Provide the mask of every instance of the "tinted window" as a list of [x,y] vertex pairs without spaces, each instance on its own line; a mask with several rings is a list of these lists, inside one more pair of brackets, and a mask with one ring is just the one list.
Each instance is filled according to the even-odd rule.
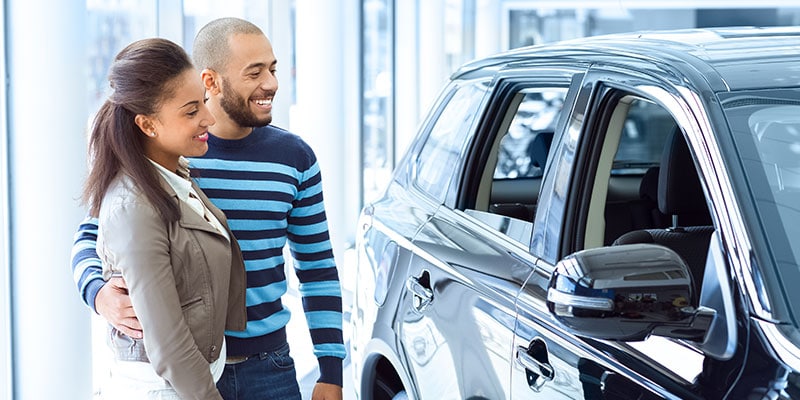
[[643,174],[650,167],[658,166],[666,140],[675,128],[674,120],[665,109],[651,102],[641,99],[636,99],[631,102],[630,107],[623,126],[618,148],[611,171],[612,175]]
[[[800,100],[800,89],[782,89],[732,93],[721,97],[729,127],[734,135],[739,157],[746,174],[747,188],[737,188],[754,202],[759,226],[753,226],[753,239],[760,240],[763,234],[766,238],[763,244],[771,254],[766,257],[759,257],[762,272],[770,276],[766,283],[772,285],[783,285],[782,289],[774,286],[769,288],[770,295],[779,298],[784,292],[786,303],[792,307],[796,327],[800,328],[800,293],[795,289],[800,282],[800,195]],[[793,340],[800,345],[800,340],[796,334]]]
[[471,127],[478,114],[479,106],[486,91],[486,86],[481,83],[470,83],[457,89],[437,118],[430,132],[428,137],[417,158],[415,183],[418,188],[426,192],[439,201],[443,201],[451,180],[460,169],[459,164],[460,155],[472,132]]
[[548,88],[546,89],[534,89],[530,92],[525,94],[518,106],[507,131],[501,141],[497,164],[494,174],[494,179],[513,179],[525,177],[541,177],[543,172],[555,128],[564,100],[566,88]]

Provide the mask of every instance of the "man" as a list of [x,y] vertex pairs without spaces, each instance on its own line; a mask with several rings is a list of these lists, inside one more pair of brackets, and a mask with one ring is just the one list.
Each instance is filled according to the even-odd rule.
[[[272,101],[278,87],[275,57],[269,40],[258,27],[242,19],[222,18],[211,22],[199,31],[194,44],[193,58],[207,92],[209,108],[217,120],[209,136],[209,150],[204,157],[190,159],[192,176],[214,204],[225,212],[231,228],[241,247],[247,272],[247,329],[243,332],[226,332],[227,362],[224,373],[217,386],[225,399],[301,399],[296,374],[289,352],[285,328],[290,316],[280,299],[287,289],[282,250],[287,241],[292,252],[304,309],[320,370],[320,377],[313,390],[312,400],[342,399],[342,362],[346,354],[343,343],[341,288],[330,242],[322,195],[321,178],[315,155],[308,145],[296,135],[270,125]],[[141,328],[127,297],[124,282],[117,278],[105,283],[99,274],[101,267],[95,252],[95,220],[89,219],[79,227],[73,249],[73,274],[84,301],[117,328],[132,337],[141,337]]]

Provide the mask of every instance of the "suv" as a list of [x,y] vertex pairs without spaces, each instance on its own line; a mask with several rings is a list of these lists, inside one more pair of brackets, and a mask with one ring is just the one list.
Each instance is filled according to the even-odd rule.
[[357,278],[352,320],[351,354],[357,394],[363,399],[759,399],[800,398],[800,138],[800,28],[729,28],[611,35],[526,48],[471,62],[452,75],[381,196],[363,208],[357,226]]

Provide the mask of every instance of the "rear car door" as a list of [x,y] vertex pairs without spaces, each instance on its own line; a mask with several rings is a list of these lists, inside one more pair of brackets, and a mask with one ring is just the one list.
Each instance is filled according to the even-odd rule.
[[460,161],[454,168],[441,172],[455,178],[444,202],[413,239],[414,256],[408,265],[406,289],[399,304],[397,328],[401,345],[421,399],[463,399],[470,398],[511,399],[510,377],[513,360],[512,346],[516,309],[515,301],[521,287],[534,270],[535,260],[528,252],[536,195],[556,120],[562,109],[567,86],[575,70],[549,68],[527,73],[524,78],[511,74],[498,78],[487,106],[460,155]]

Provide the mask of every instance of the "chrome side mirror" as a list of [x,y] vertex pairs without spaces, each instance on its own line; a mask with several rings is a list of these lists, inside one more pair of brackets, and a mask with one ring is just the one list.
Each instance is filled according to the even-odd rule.
[[577,252],[566,257],[558,263],[549,283],[547,294],[547,305],[554,317],[576,335],[608,340],[639,341],[653,335],[700,341],[704,338],[715,315],[714,311],[705,307],[696,308],[691,305],[698,303],[692,290],[691,275],[684,261],[672,250],[656,244],[631,244],[591,249]]

